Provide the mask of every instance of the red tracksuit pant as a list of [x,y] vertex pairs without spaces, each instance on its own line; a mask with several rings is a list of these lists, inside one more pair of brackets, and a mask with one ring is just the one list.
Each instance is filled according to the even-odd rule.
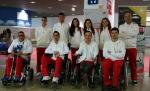
[[36,49],[37,53],[37,62],[36,69],[37,73],[40,72],[41,72],[41,59],[44,53],[46,48],[38,48]]
[[76,65],[76,61],[77,57],[75,56],[73,56],[78,49],[76,48],[71,48],[72,56],[72,58],[71,69],[72,73]]
[[55,65],[54,68],[55,66],[54,70],[53,77],[59,77],[62,66],[62,58],[58,57],[57,56],[56,60],[54,60],[47,56],[43,55],[42,58],[41,62],[42,60],[42,75],[44,76],[48,76],[49,75],[48,64],[55,64]]
[[[15,76],[17,77],[21,77],[21,73],[23,68],[23,61],[25,60],[21,59],[23,58],[17,57],[15,61],[15,67],[16,71]],[[8,58],[6,61],[5,75],[6,77],[10,77],[11,76],[11,72],[13,64],[13,58]]]
[[135,48],[128,48],[130,49],[126,49],[125,61],[126,60],[128,59],[129,60],[129,64],[131,71],[131,80],[137,80],[137,67],[136,63],[137,53],[137,49]]
[[113,75],[113,85],[114,87],[118,87],[118,83],[120,74],[122,68],[123,62],[123,60],[119,60],[113,61],[109,59],[104,59],[102,63],[102,68],[103,76],[103,80],[104,86],[108,86],[112,84],[112,80],[111,82],[110,76],[111,72],[110,71],[114,72],[112,73]]

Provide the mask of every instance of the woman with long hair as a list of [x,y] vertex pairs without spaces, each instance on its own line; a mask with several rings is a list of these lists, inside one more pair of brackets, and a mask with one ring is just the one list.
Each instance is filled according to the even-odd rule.
[[73,56],[78,49],[81,41],[81,29],[79,21],[77,18],[74,18],[72,21],[69,31],[69,42],[72,56],[71,70],[72,73],[76,65],[76,58],[77,57]]
[[102,59],[103,59],[103,54],[102,56],[103,53],[102,48],[103,50],[103,46],[106,41],[111,40],[110,31],[111,33],[111,24],[108,18],[104,17],[106,18],[103,18],[100,24],[100,45],[99,58]]

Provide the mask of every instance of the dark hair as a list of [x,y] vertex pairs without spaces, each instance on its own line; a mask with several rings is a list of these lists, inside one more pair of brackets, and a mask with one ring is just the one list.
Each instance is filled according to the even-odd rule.
[[81,28],[79,26],[80,24],[78,19],[76,18],[74,18],[71,23],[71,28],[70,26],[69,32],[71,36],[74,36],[75,31],[75,27],[73,23],[75,19],[78,23],[78,27],[77,25],[79,31]]
[[53,34],[56,33],[60,36],[60,33],[58,31],[54,31]]
[[108,30],[111,30],[111,24],[108,18],[107,19],[106,17],[102,19],[100,25],[100,33],[103,29],[103,24],[102,24],[105,19],[108,23]]
[[24,34],[24,32],[23,31],[19,31],[18,34],[20,33]]
[[112,31],[117,31],[119,34],[119,29],[116,27],[115,27],[110,30]]
[[47,20],[47,17],[46,16],[42,16],[43,19]]
[[93,27],[91,19],[86,19],[84,23],[84,32],[87,31],[86,22],[89,21],[90,21],[91,25],[91,29],[93,34],[95,34],[95,31]]
[[66,15],[62,12],[61,12],[57,15],[59,16],[60,15],[64,16]]
[[132,12],[130,11],[124,11],[123,15],[125,15],[127,13],[131,14],[132,16]]
[[3,31],[3,35],[7,35],[8,34],[9,39],[11,36],[11,31],[8,27],[7,29]]
[[84,35],[87,33],[90,33],[92,36],[92,32],[90,31],[86,31],[85,30]]

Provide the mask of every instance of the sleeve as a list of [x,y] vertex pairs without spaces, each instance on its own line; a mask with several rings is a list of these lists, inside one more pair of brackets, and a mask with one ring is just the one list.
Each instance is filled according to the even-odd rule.
[[78,54],[82,54],[83,50],[82,46],[83,48],[83,43],[80,43],[79,49],[77,50],[75,54],[80,55]]
[[72,37],[69,33],[69,43],[71,43],[71,39]]
[[111,46],[107,46],[110,44],[107,42],[104,43],[103,52],[103,56],[106,58],[115,59],[115,57],[114,57],[108,53],[108,48]]
[[25,54],[30,53],[32,53],[32,49],[33,50],[31,41],[28,40],[26,43],[27,43],[25,49],[26,50],[23,50],[24,55]]
[[99,33],[95,28],[95,40],[97,44],[98,46],[99,44]]
[[13,41],[9,47],[8,49],[8,53],[11,53],[13,51],[14,43],[15,45],[15,40],[13,40]]
[[69,49],[66,43],[63,43],[63,51],[59,54],[61,55],[68,54],[69,50]]
[[67,40],[69,44],[69,26],[67,23],[67,38],[68,40]]
[[119,38],[123,39],[125,36],[125,34],[123,32],[123,25],[120,25],[119,28]]
[[128,36],[134,37],[138,37],[137,36],[139,32],[139,27],[136,23],[135,25],[134,23],[133,28],[128,34]]
[[53,32],[52,28],[49,28],[49,33],[50,37],[49,40],[52,41]]
[[121,43],[118,43],[122,46],[118,47],[119,49],[118,48],[119,52],[115,53],[112,53],[111,55],[117,58],[122,58],[120,59],[124,58],[125,54],[126,51],[124,42],[122,40]]
[[53,54],[54,53],[53,48],[51,42],[48,47],[47,49],[46,47],[45,53],[48,54]]
[[95,42],[94,51],[94,56],[93,54],[95,60],[96,56],[97,57],[99,49],[98,51],[98,46]]

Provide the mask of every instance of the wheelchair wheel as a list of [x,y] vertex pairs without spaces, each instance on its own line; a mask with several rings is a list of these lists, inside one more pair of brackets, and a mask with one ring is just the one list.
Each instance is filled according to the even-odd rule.
[[91,89],[95,88],[95,83],[93,82],[94,83],[89,83],[88,81],[87,86],[87,87]]
[[33,80],[34,74],[34,70],[31,68],[30,68],[28,73],[28,77],[30,81]]
[[7,86],[8,82],[6,81],[2,81],[3,86]]
[[20,85],[24,86],[26,82],[26,78],[24,77],[21,83],[23,83]]

